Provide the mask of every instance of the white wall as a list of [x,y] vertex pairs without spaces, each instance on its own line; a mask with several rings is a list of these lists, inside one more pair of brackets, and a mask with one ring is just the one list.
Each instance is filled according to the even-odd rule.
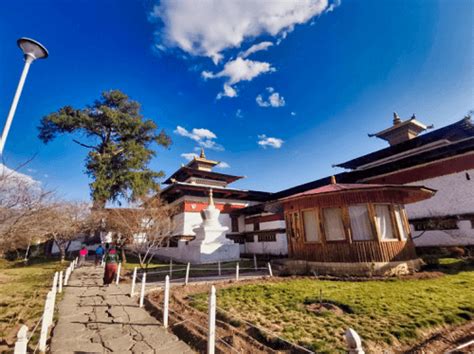
[[258,236],[254,234],[254,242],[246,242],[244,245],[244,250],[243,252],[247,253],[279,255],[288,255],[288,250],[287,239],[286,234],[282,233],[278,233],[276,236],[276,242],[258,242]]
[[[436,216],[455,215],[469,213],[474,213],[474,169],[469,170],[457,173],[409,183],[408,185],[422,185],[437,190],[437,192],[434,197],[423,201],[411,204],[407,204],[406,208],[409,218],[413,219]],[[466,180],[466,172],[470,175],[471,180]]]
[[[413,219],[446,216],[450,216],[474,213],[474,168],[466,171],[415,182],[408,185],[421,185],[438,190],[434,197],[420,202],[406,205],[406,209],[409,219]],[[474,229],[470,221],[461,219],[457,223],[459,229],[447,230],[414,231],[412,227],[412,233],[414,240],[416,246],[451,246],[474,245]],[[470,176],[471,180],[466,179],[466,173]]]

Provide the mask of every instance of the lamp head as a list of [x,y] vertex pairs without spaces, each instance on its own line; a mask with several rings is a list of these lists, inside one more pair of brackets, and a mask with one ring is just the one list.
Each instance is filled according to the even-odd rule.
[[23,37],[19,39],[18,38],[17,43],[23,52],[26,59],[30,58],[30,60],[42,59],[47,58],[49,54],[47,50],[43,45],[36,41],[28,38]]

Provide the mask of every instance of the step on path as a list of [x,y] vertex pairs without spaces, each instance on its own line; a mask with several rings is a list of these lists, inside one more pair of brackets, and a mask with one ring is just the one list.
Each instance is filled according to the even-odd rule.
[[138,307],[137,298],[130,298],[128,294],[130,284],[118,285],[112,284],[106,288],[102,284],[103,268],[87,265],[75,270],[70,278],[68,286],[64,288],[64,296],[58,307],[58,320],[53,332],[51,343],[51,353],[107,353],[111,352],[124,353],[195,353],[192,349],[173,334],[164,329],[161,324],[144,309]]

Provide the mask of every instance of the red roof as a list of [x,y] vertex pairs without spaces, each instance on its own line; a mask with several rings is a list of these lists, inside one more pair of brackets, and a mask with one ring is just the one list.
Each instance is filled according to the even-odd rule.
[[295,199],[307,196],[313,196],[322,194],[349,191],[361,191],[365,190],[388,189],[395,189],[403,191],[403,190],[418,194],[415,199],[421,200],[428,198],[433,195],[436,191],[432,189],[422,186],[411,186],[388,184],[343,184],[335,183],[326,185],[289,196],[285,198],[279,199],[283,201]]

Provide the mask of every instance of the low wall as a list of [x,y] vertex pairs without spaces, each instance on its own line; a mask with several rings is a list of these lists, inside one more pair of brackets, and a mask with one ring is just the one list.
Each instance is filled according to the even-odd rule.
[[305,275],[309,274],[343,276],[362,276],[366,277],[375,276],[394,276],[410,274],[420,269],[422,261],[419,259],[405,261],[391,262],[352,263],[332,262],[316,262],[301,260],[279,260],[274,263],[279,267],[278,271],[280,275]]

